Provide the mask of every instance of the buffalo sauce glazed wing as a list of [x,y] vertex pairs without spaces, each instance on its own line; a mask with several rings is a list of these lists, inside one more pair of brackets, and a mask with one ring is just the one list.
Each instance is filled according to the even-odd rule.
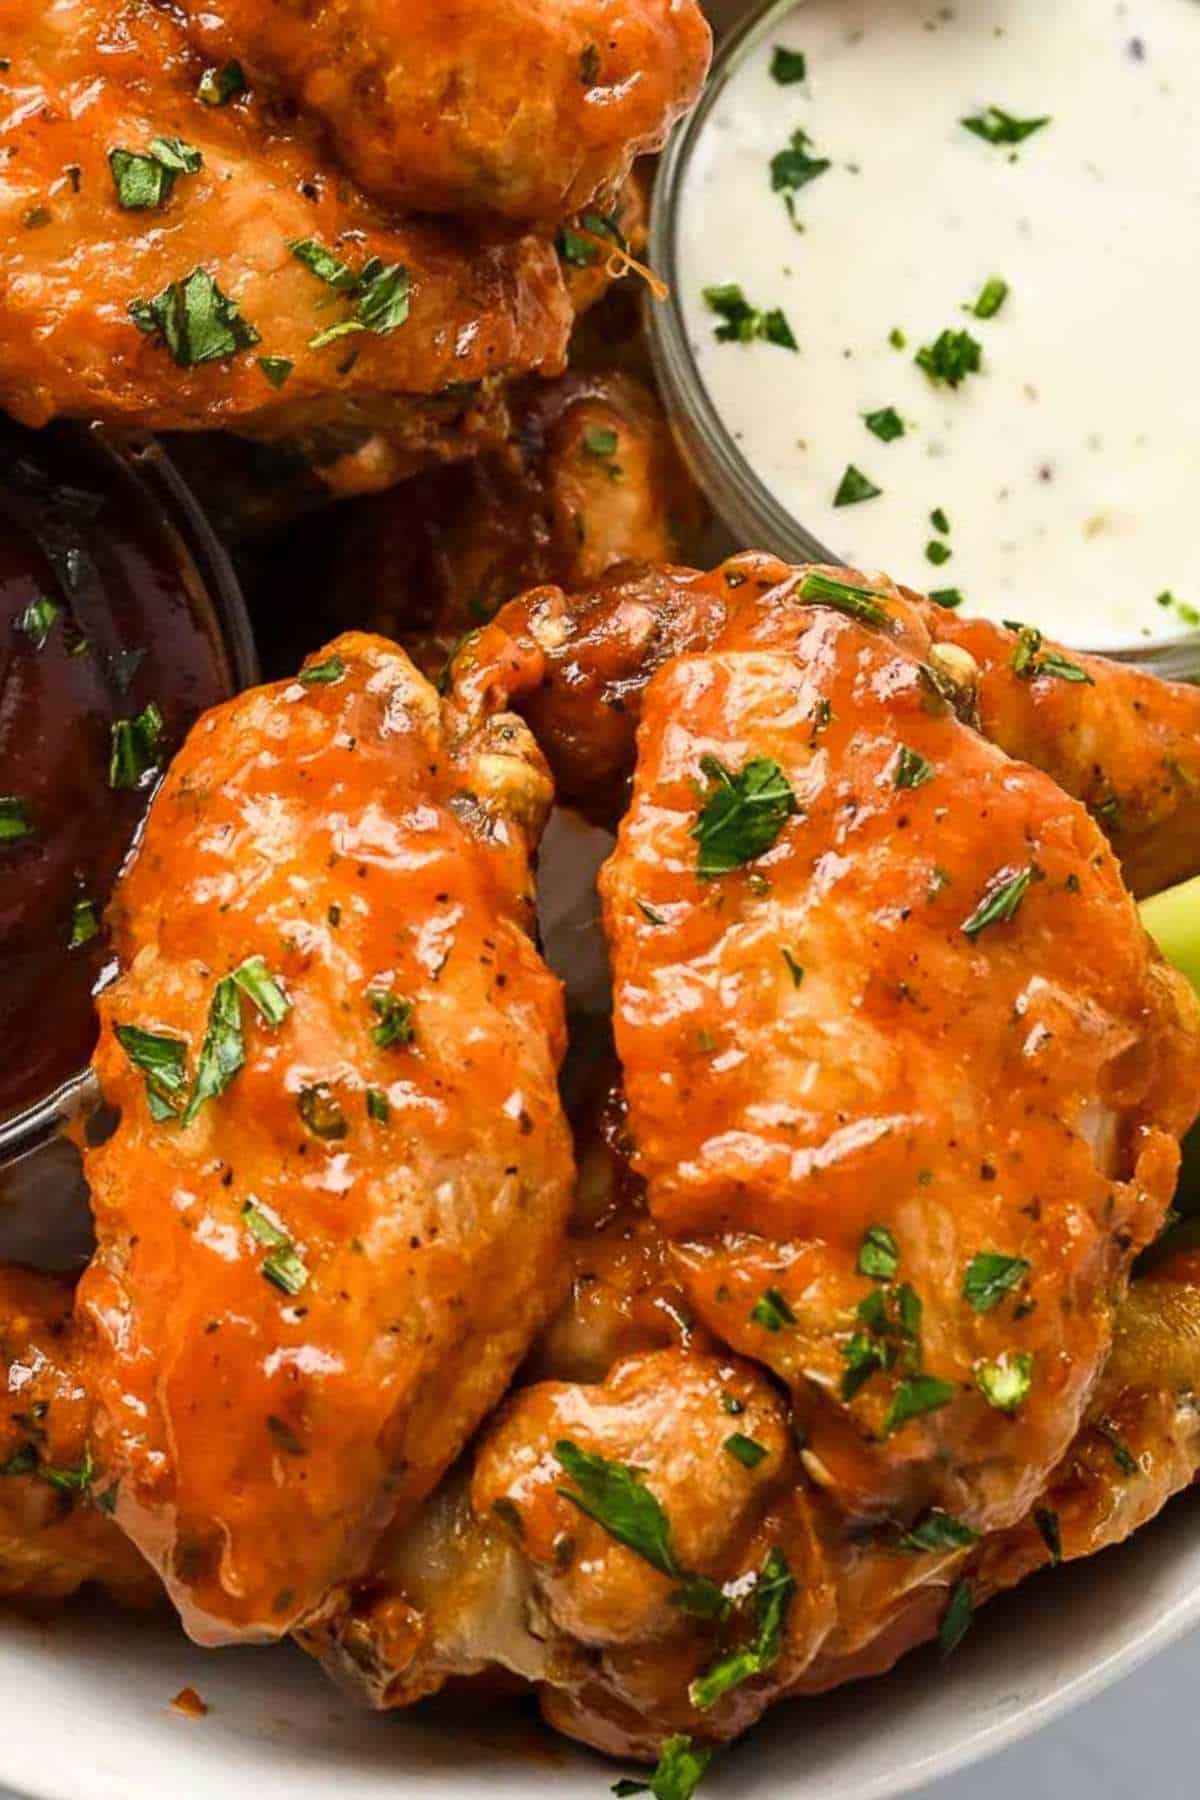
[[559,988],[534,949],[530,860],[550,797],[545,767],[520,721],[499,716],[468,733],[398,649],[378,638],[348,633],[310,661],[297,680],[248,693],[203,718],[170,768],[111,912],[122,975],[103,995],[96,1072],[120,1123],[86,1158],[99,1248],[77,1291],[82,1365],[95,1407],[94,1457],[117,1520],[163,1578],[191,1634],[204,1643],[282,1635],[363,1566],[382,1527],[415,1508],[492,1405],[561,1292],[561,1242],[574,1169],[555,1081],[565,1033]]
[[[552,681],[540,700],[567,710],[566,761],[587,744],[587,703],[617,660],[633,686],[637,639],[652,662],[659,615],[687,649],[663,662],[641,695],[633,798],[600,885],[614,968],[615,1027],[637,1170],[702,1321],[733,1348],[762,1362],[791,1389],[825,1485],[866,1516],[945,1506],[980,1531],[1020,1518],[1074,1434],[1110,1341],[1112,1308],[1136,1252],[1159,1231],[1178,1171],[1178,1137],[1194,1117],[1198,1049],[1195,995],[1153,952],[1109,846],[1082,806],[1041,772],[1011,760],[973,728],[976,664],[932,635],[943,612],[846,570],[790,569],[748,558],[676,586],[673,614],[658,606],[658,578],[616,580],[607,625],[594,595],[578,607],[551,589],[513,604],[454,665],[468,696]],[[602,765],[610,722],[594,703]],[[543,740],[553,762],[559,741],[551,724]]]
[[451,225],[400,219],[372,205],[331,163],[322,133],[287,104],[257,90],[225,89],[166,14],[144,5],[109,8],[78,0],[48,9],[38,0],[17,0],[5,10],[7,34],[19,49],[0,71],[0,403],[26,423],[38,426],[57,413],[100,418],[156,429],[228,429],[275,440],[319,429],[379,429],[419,450],[437,428],[430,400],[501,374],[560,368],[573,315],[552,240],[527,236],[489,244]]
[[388,204],[418,211],[487,214],[552,226],[592,202],[612,198],[636,156],[659,148],[674,120],[695,101],[707,71],[712,37],[696,0],[377,0],[317,0],[301,10],[280,0],[220,0],[216,6],[187,2],[189,34],[213,57],[240,56],[328,125],[341,161],[365,189]]

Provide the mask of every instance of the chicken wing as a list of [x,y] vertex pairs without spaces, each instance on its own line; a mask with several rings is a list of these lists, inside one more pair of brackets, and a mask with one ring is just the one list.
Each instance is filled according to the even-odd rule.
[[936,1505],[989,1532],[1020,1519],[1072,1439],[1109,1345],[1112,1309],[1136,1251],[1158,1231],[1178,1170],[1178,1138],[1194,1116],[1198,1046],[1196,997],[1153,955],[1111,852],[1081,806],[1037,770],[1014,763],[972,729],[974,663],[931,639],[927,611],[883,580],[738,558],[713,579],[668,571],[571,603],[547,589],[502,615],[454,664],[467,697],[542,684],[529,716],[558,715],[543,739],[560,769],[612,779],[633,710],[641,712],[634,797],[600,886],[614,969],[616,1030],[638,1168],[698,1316],[731,1349],[762,1362],[790,1387],[823,1483],[851,1515],[904,1517]]
[[[898,589],[932,641],[948,648],[973,691],[981,730],[1006,754],[1045,770],[1064,791],[1087,804],[1120,858],[1126,884],[1139,896],[1200,871],[1200,688],[1161,680],[1123,664],[1077,653],[1032,634],[969,620],[906,589]],[[512,640],[500,656],[509,668],[532,650],[533,662],[511,680],[530,689],[526,711],[553,762],[560,796],[605,819],[620,811],[631,767],[643,694],[653,673],[673,657],[714,641],[747,589],[786,588],[795,572],[775,558],[754,554],[735,557],[710,574],[679,568],[621,569],[564,605],[536,594],[503,622]],[[534,613],[543,618],[542,643],[532,644],[527,626]],[[480,680],[490,679],[492,650],[479,659]],[[830,571],[862,584],[867,578],[855,572]]]
[[110,920],[122,974],[101,996],[96,1072],[119,1121],[109,1140],[85,1153],[99,1248],[77,1291],[98,1486],[112,1494],[115,1519],[161,1575],[190,1632],[203,1643],[282,1635],[364,1567],[380,1531],[421,1502],[499,1394],[562,1290],[562,1237],[574,1170],[555,1080],[564,1037],[560,989],[534,949],[530,859],[551,793],[542,761],[520,722],[500,716],[467,733],[395,646],[349,633],[310,661],[297,680],[243,695],[199,722],[154,800],[141,846],[115,897]]
[[316,519],[287,550],[306,618],[315,614],[333,625],[363,614],[363,568],[374,572],[366,600],[371,627],[399,639],[428,676],[440,677],[453,650],[512,596],[537,583],[553,581],[568,587],[591,581],[619,562],[673,557],[700,534],[703,506],[678,456],[654,392],[632,375],[607,372],[520,384],[509,396],[512,418],[507,444],[468,462],[436,470],[347,507],[337,519]]
[[224,106],[204,103],[204,64],[164,12],[145,6],[106,8],[94,0],[72,0],[48,10],[37,0],[15,0],[5,20],[16,51],[0,72],[0,230],[6,246],[0,277],[0,404],[30,425],[64,413],[162,429],[229,428],[260,438],[307,441],[321,432],[360,465],[346,472],[345,486],[377,486],[414,466],[463,411],[464,392],[502,373],[560,369],[573,314],[551,241],[527,236],[489,244],[451,225],[398,220],[374,207],[329,164],[321,132],[262,92],[237,92]]
[[110,1496],[102,1490],[95,1505],[89,1499],[94,1474],[89,1446],[91,1399],[84,1382],[72,1312],[72,1286],[67,1280],[13,1267],[0,1267],[0,1368],[3,1372],[4,1405],[0,1410],[0,1595],[7,1600],[62,1600],[86,1584],[102,1585],[121,1605],[143,1607],[161,1600],[161,1588],[149,1567],[108,1516]]
[[418,211],[492,214],[550,225],[615,192],[637,155],[660,148],[673,121],[696,99],[707,70],[712,38],[696,0],[404,0],[312,0],[302,9],[284,0],[220,0],[216,6],[184,0],[192,40],[217,62],[240,56],[253,75],[267,77],[329,127],[341,161],[365,190],[387,205]]

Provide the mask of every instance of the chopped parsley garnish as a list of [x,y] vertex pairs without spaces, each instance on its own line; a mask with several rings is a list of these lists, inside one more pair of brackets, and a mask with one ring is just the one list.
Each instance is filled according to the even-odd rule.
[[788,147],[773,156],[770,166],[772,191],[783,194],[786,208],[793,224],[797,224],[795,208],[795,194],[830,169],[832,163],[826,158],[814,157],[810,152],[811,140],[803,128],[792,132]]
[[860,1301],[855,1311],[860,1327],[840,1349],[847,1366],[841,1385],[841,1398],[848,1404],[876,1372],[897,1370],[903,1375],[915,1375],[921,1367],[920,1333],[923,1307],[919,1297],[908,1283],[895,1287],[877,1288]]
[[766,1447],[742,1433],[733,1434],[724,1440],[723,1449],[748,1470],[754,1470],[768,1455]]
[[1050,123],[1051,116],[1021,119],[996,106],[989,106],[981,113],[960,119],[960,125],[989,144],[1009,146],[1018,144]]
[[974,1618],[974,1600],[970,1582],[964,1579],[958,1582],[953,1590],[939,1630],[939,1643],[942,1655],[947,1656],[957,1648],[969,1630]]
[[1022,1258],[994,1252],[980,1252],[974,1256],[966,1271],[963,1286],[963,1295],[973,1309],[981,1313],[990,1310],[1023,1281],[1030,1271],[1030,1263]]
[[238,987],[231,975],[217,982],[210,1005],[208,1022],[198,1061],[195,1082],[183,1118],[183,1125],[190,1124],[206,1102],[223,1094],[244,1064],[245,1050],[243,1026]]
[[127,310],[136,328],[145,334],[159,337],[179,367],[188,368],[225,359],[260,342],[260,333],[242,317],[237,303],[224,294],[209,271],[198,266],[179,281],[171,283],[153,298],[132,301]]
[[790,85],[803,82],[806,78],[806,58],[805,53],[792,50],[784,46],[775,45],[770,66],[770,73],[773,79],[781,85]]
[[115,720],[111,727],[110,742],[109,786],[113,789],[136,789],[159,768],[162,748],[163,719],[156,705],[151,701],[136,718]]
[[1017,675],[1030,680],[1039,677],[1052,677],[1077,684],[1095,685],[1093,679],[1084,668],[1055,649],[1043,650],[1043,636],[1037,628],[1006,621],[1009,629],[1017,631],[1018,640],[1011,661],[1011,667]]
[[691,1800],[715,1752],[713,1747],[698,1745],[688,1735],[676,1734],[664,1740],[657,1765],[648,1782],[622,1779],[613,1784],[611,1791],[620,1800],[639,1794],[651,1793],[655,1800]]
[[951,530],[950,518],[942,507],[937,507],[930,514],[930,522],[935,530],[944,535],[948,535]]
[[1181,622],[1193,628],[1200,628],[1200,609],[1180,599],[1169,590],[1164,590],[1156,596],[1156,604],[1161,608],[1174,611]]
[[1033,1358],[1031,1354],[1006,1352],[996,1361],[980,1365],[975,1372],[977,1386],[989,1404],[1000,1411],[1013,1412],[1021,1406],[1031,1390],[1033,1373]]
[[727,1390],[723,1390],[721,1396],[721,1403],[722,1411],[731,1416],[739,1416],[745,1412],[745,1404],[738,1397]]
[[690,1576],[677,1561],[671,1542],[669,1517],[656,1497],[645,1485],[641,1470],[580,1449],[575,1443],[564,1439],[554,1444],[554,1456],[573,1485],[557,1487],[557,1493],[601,1526],[608,1534],[668,1577],[680,1579],[683,1584],[671,1597],[687,1611],[705,1617],[721,1617],[729,1608],[719,1588],[705,1577]]
[[968,308],[974,316],[982,320],[992,319],[1000,309],[1009,293],[1008,283],[999,276],[992,276],[987,279],[974,303]]
[[415,1034],[411,1021],[412,1003],[401,1000],[390,992],[373,988],[368,995],[369,1005],[380,1021],[372,1030],[372,1039],[379,1048],[388,1048],[397,1045],[406,1045],[412,1042]]
[[896,350],[903,350],[907,345],[907,339],[905,334],[898,326],[889,331],[888,339],[889,345]]
[[785,1558],[777,1548],[772,1548],[757,1577],[749,1601],[753,1616],[754,1634],[749,1643],[718,1658],[708,1670],[689,1685],[688,1698],[699,1711],[708,1711],[728,1692],[769,1669],[782,1653],[787,1616],[796,1584]]
[[1096,1423],[1095,1428],[1108,1444],[1117,1468],[1125,1475],[1131,1477],[1141,1474],[1141,1467],[1124,1440],[1108,1420],[1101,1420]]
[[120,207],[125,210],[150,210],[162,207],[170,196],[178,175],[198,173],[203,163],[201,152],[183,139],[158,137],[152,140],[146,152],[138,152],[119,147],[109,150],[108,160]]
[[945,329],[934,342],[919,349],[914,360],[935,384],[944,383],[956,389],[968,374],[978,372],[981,366],[982,350],[978,342],[967,331]]
[[854,464],[848,464],[842,476],[833,501],[834,508],[838,508],[861,503],[882,494],[882,490],[877,486],[860,470]]
[[978,1542],[978,1533],[963,1521],[938,1509],[933,1509],[901,1537],[899,1546],[902,1550],[918,1553],[967,1548]]
[[1034,1521],[1050,1555],[1052,1563],[1056,1565],[1062,1561],[1062,1547],[1060,1521],[1057,1512],[1048,1508],[1037,1508],[1034,1512]]
[[931,590],[928,597],[936,604],[940,605],[950,610],[958,610],[964,603],[964,596],[961,590],[956,587],[936,590]]
[[235,60],[231,60],[220,66],[213,66],[204,70],[197,85],[196,94],[203,103],[215,107],[223,106],[238,95],[246,91],[247,85],[241,65]]
[[936,776],[936,769],[925,757],[907,746],[900,746],[895,766],[895,784],[898,789],[915,790],[934,780]]
[[793,987],[798,988],[802,985],[805,973],[803,966],[799,964],[787,947],[783,947],[781,953],[792,980]]
[[16,625],[29,641],[35,651],[41,651],[47,642],[51,631],[62,610],[53,600],[43,596],[30,603],[17,618]]
[[714,785],[689,835],[699,843],[697,873],[704,880],[727,874],[764,854],[774,845],[789,818],[798,810],[795,796],[782,767],[771,758],[755,757],[736,773],[726,768],[715,756],[705,755],[701,760],[701,769]]
[[764,1291],[750,1312],[750,1321],[773,1333],[779,1333],[785,1326],[796,1325],[796,1316],[782,1293],[773,1287]]
[[345,336],[364,331],[386,336],[408,320],[411,298],[411,284],[408,269],[402,264],[385,265],[378,257],[371,257],[357,273],[317,239],[292,240],[288,246],[291,253],[312,275],[338,293],[357,301],[354,314],[317,333],[309,342],[309,349],[317,349]]
[[0,843],[14,842],[33,837],[34,830],[30,819],[27,800],[19,796],[0,796]]
[[260,954],[246,959],[229,977],[252,1003],[265,1023],[273,1027],[281,1023],[291,1009],[291,1003],[277,981],[269,972],[264,958]]
[[308,1283],[309,1272],[293,1242],[255,1202],[247,1200],[242,1209],[242,1217],[254,1238],[270,1251],[260,1267],[265,1279],[292,1297],[298,1295]]
[[369,1117],[376,1122],[386,1123],[390,1118],[390,1103],[387,1095],[383,1090],[375,1088],[369,1088],[366,1093],[366,1110]]
[[884,443],[889,443],[905,435],[905,424],[895,409],[889,406],[882,409],[862,415],[864,423],[869,431]]
[[889,1437],[906,1422],[948,1405],[955,1398],[956,1390],[952,1383],[927,1374],[918,1374],[902,1379],[896,1390],[882,1426],[882,1437]]
[[293,371],[294,363],[287,358],[275,356],[261,356],[255,359],[258,366],[269,383],[278,390],[284,385]]
[[857,587],[816,571],[809,571],[803,578],[796,593],[800,600],[828,605],[864,623],[876,626],[886,624],[888,617],[886,610],[880,603],[886,596],[878,590]]
[[601,254],[601,248],[594,240],[568,227],[563,227],[556,237],[556,249],[560,259],[570,267],[585,268],[592,266]]
[[781,309],[762,311],[751,306],[738,283],[704,288],[703,295],[706,305],[724,321],[714,329],[717,341],[747,343],[762,340],[793,351],[798,350],[798,345],[785,314]]
[[337,1141],[348,1136],[349,1126],[338,1100],[325,1082],[318,1082],[301,1088],[297,1101],[298,1110],[307,1129],[319,1139]]
[[900,1264],[900,1252],[896,1239],[888,1227],[875,1223],[867,1229],[860,1244],[856,1264],[857,1272],[871,1279],[890,1282],[898,1272]]
[[116,1024],[114,1034],[131,1065],[144,1075],[148,1107],[152,1118],[159,1123],[177,1116],[187,1082],[186,1064],[187,1046],[184,1041],[165,1034],[151,1032],[136,1026]]
[[975,910],[961,927],[964,934],[973,941],[987,928],[1013,919],[1038,871],[1035,865],[1031,864],[1012,875],[1002,873],[991,882]]
[[597,46],[593,43],[587,45],[581,53],[579,60],[579,77],[582,84],[590,88],[596,83],[600,70],[600,54]]
[[341,657],[334,655],[320,663],[309,665],[301,670],[298,679],[302,686],[314,686],[329,685],[340,681],[345,674],[345,664]]
[[99,934],[101,928],[97,903],[87,898],[79,898],[73,903],[71,931],[68,941],[68,949],[75,949],[89,942]]
[[619,442],[618,433],[610,428],[590,427],[583,433],[583,447],[587,454],[598,459],[609,459],[617,453]]
[[941,566],[951,558],[952,554],[951,548],[940,540],[934,539],[927,542],[925,549],[925,557],[932,565]]

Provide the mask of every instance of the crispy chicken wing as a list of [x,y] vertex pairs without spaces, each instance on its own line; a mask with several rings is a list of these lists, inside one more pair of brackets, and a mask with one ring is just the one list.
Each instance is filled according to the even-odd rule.
[[107,1515],[108,1498],[92,1505],[89,1493],[92,1477],[89,1441],[91,1405],[72,1315],[72,1286],[67,1280],[13,1267],[0,1267],[0,1364],[5,1402],[0,1410],[0,1595],[6,1599],[60,1600],[89,1583],[101,1585],[123,1605],[146,1606],[162,1597],[152,1570]]
[[367,191],[388,205],[417,211],[494,214],[551,225],[617,190],[636,155],[660,148],[672,123],[695,100],[707,71],[712,36],[694,0],[391,0],[309,0],[302,8],[283,0],[183,0],[192,40],[217,61],[239,56],[254,75],[266,76],[329,127],[341,161]]
[[115,1518],[161,1574],[192,1635],[205,1642],[281,1635],[363,1567],[382,1528],[417,1507],[495,1400],[561,1292],[561,1240],[574,1170],[555,1080],[564,1037],[560,990],[533,947],[530,860],[550,795],[543,765],[522,724],[495,717],[468,734],[394,645],[350,633],[313,659],[297,680],[246,694],[201,720],[168,773],[110,915],[122,974],[101,996],[97,1074],[120,1123],[86,1158],[99,1248],[77,1291],[99,1484],[114,1492]]
[[626,715],[603,706],[619,691],[629,710],[642,661],[662,665],[641,694],[635,795],[601,882],[634,1158],[699,1318],[731,1348],[764,1362],[794,1393],[820,1479],[846,1510],[877,1518],[943,1506],[985,1531],[1019,1519],[1073,1437],[1110,1342],[1111,1314],[1134,1253],[1158,1231],[1178,1170],[1178,1137],[1194,1117],[1199,1044],[1196,998],[1153,954],[1108,847],[1082,807],[1042,774],[1010,760],[971,728],[974,664],[930,638],[928,611],[881,580],[739,559],[712,578],[665,575],[621,584],[577,608],[549,589],[504,613],[454,665],[468,695],[533,685],[568,724],[545,741],[570,773],[596,743],[595,770],[615,769]]
[[[0,278],[0,404],[31,425],[63,413],[167,429],[227,428],[275,440],[334,433],[342,449],[360,455],[344,486],[376,486],[414,466],[463,411],[463,391],[500,373],[560,368],[573,315],[552,242],[528,236],[489,245],[453,226],[395,219],[373,207],[330,165],[321,133],[261,92],[242,93],[223,106],[206,105],[196,90],[205,66],[165,13],[146,6],[102,7],[94,0],[69,0],[48,10],[35,0],[16,0],[5,21],[18,52],[0,73],[0,228],[6,247]],[[119,150],[142,158],[133,175],[108,161]],[[121,206],[140,194],[133,176],[150,185],[157,204]],[[288,249],[294,242],[318,246],[303,261]],[[153,145],[177,165],[165,171],[150,152]],[[429,403],[451,387],[450,402]]]
[[[950,647],[973,690],[982,732],[1009,756],[1034,764],[1090,809],[1121,859],[1125,883],[1139,896],[1200,871],[1200,688],[1158,679],[1128,666],[1077,653],[1033,635],[967,619],[908,590],[898,590],[920,618],[930,640]],[[683,568],[620,570],[570,600],[569,629],[561,624],[537,646],[526,711],[554,763],[559,795],[607,819],[619,812],[634,757],[634,740],[647,681],[671,657],[714,641],[747,586],[782,587],[792,578],[789,566],[770,556],[737,556],[711,574]],[[529,638],[514,613],[510,656],[523,657]]]

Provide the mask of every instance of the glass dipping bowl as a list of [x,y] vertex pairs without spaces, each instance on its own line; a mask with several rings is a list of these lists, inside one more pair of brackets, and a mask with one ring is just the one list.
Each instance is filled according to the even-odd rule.
[[[83,882],[94,915],[107,900],[112,877],[138,837],[154,783],[94,780],[100,745],[108,742],[109,718],[134,713],[151,698],[162,701],[168,751],[175,748],[200,712],[258,678],[251,628],[235,572],[195,500],[156,438],[61,422],[34,433],[0,417],[4,470],[0,477],[0,566],[8,606],[41,589],[58,607],[34,658],[18,641],[0,659],[10,717],[0,788],[30,790],[47,807],[48,834],[27,858],[9,847],[0,874],[7,886],[0,914],[6,924],[8,1004],[0,1009],[17,1039],[2,1045],[9,1073],[0,1091],[0,1201],[9,1202],[14,1171],[69,1147],[54,1142],[67,1123],[96,1097],[89,1069],[88,993],[108,969],[104,932],[68,946],[58,914],[65,879]],[[28,1020],[43,1020],[46,1032],[30,1038]],[[63,672],[78,669],[74,687]]]
[[[763,549],[793,563],[844,563],[847,558],[822,542],[780,503],[758,476],[726,426],[701,377],[677,297],[680,290],[678,240],[681,193],[688,176],[693,151],[726,84],[784,16],[794,12],[797,0],[772,0],[746,8],[735,0],[723,0],[712,8],[719,43],[708,85],[695,111],[678,127],[661,159],[652,197],[649,248],[650,265],[670,290],[665,300],[648,303],[651,347],[655,370],[678,444],[692,474],[738,548]],[[1097,651],[1116,661],[1140,666],[1166,679],[1200,681],[1200,630],[1157,642],[1142,640]]]

